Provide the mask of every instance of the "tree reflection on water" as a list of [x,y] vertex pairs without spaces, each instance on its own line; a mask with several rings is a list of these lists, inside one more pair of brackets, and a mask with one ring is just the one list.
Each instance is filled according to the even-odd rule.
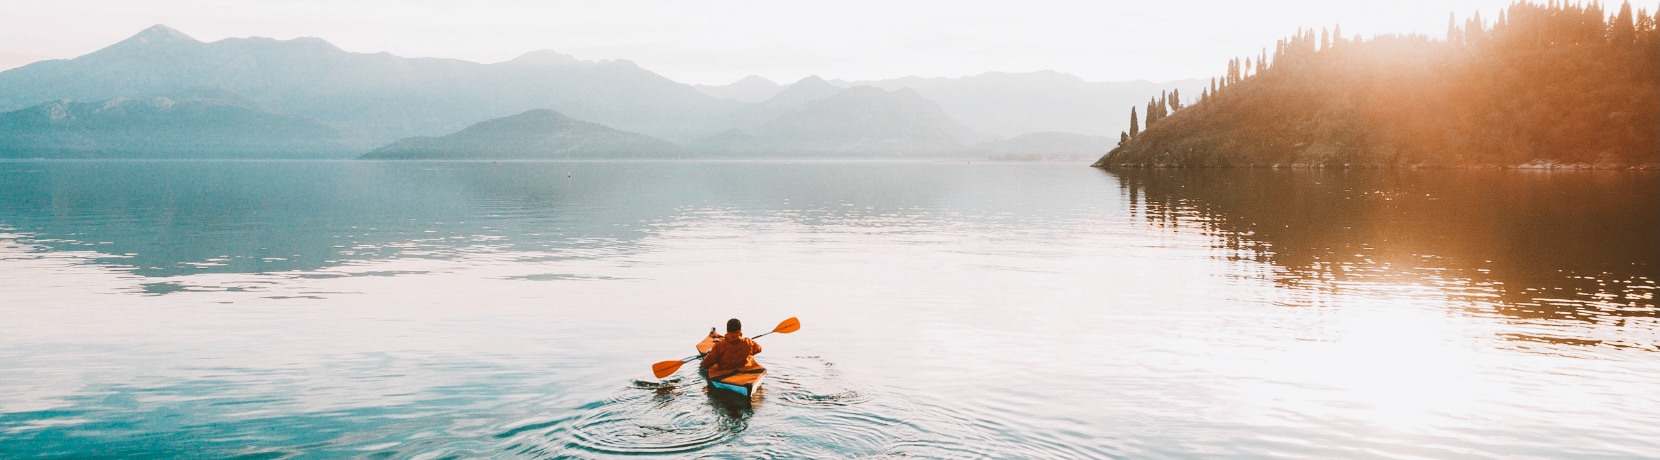
[[1657,314],[1655,291],[1660,270],[1660,176],[1651,172],[1587,171],[1441,170],[1421,171],[1359,170],[1198,170],[1130,169],[1108,172],[1119,179],[1133,210],[1151,225],[1175,232],[1199,231],[1211,237],[1226,257],[1250,259],[1275,265],[1274,282],[1287,289],[1327,293],[1370,289],[1380,285],[1413,285],[1435,289],[1447,296],[1449,305],[1468,305],[1469,313],[1496,316],[1515,323],[1555,325],[1550,334],[1506,333],[1506,339],[1571,345],[1604,346],[1660,351],[1654,340]]

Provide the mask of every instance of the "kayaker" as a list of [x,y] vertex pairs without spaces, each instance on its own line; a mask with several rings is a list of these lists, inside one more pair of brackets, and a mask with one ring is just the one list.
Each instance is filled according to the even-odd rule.
[[717,368],[722,369],[736,369],[745,366],[750,357],[761,352],[762,348],[754,341],[743,336],[741,322],[734,317],[727,322],[725,335],[717,340],[712,349],[703,358],[701,365],[703,369]]

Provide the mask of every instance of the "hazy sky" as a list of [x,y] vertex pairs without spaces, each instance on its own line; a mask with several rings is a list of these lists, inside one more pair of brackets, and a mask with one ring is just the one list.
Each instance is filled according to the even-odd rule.
[[204,41],[247,36],[323,38],[350,52],[388,52],[407,57],[442,57],[496,63],[533,50],[550,49],[586,60],[625,59],[685,83],[724,84],[753,73],[784,83],[809,75],[855,80],[915,75],[956,77],[991,71],[1059,70],[1094,81],[1155,80],[1208,77],[1222,72],[1229,57],[1254,54],[1300,27],[1342,25],[1345,35],[1414,32],[1443,36],[1449,12],[1464,18],[1478,10],[1491,19],[1509,0],[1267,1],[1194,0],[1129,2],[1020,0],[999,2],[870,0],[817,1],[622,1],[438,0],[290,1],[221,0],[166,1],[0,0],[0,70],[43,59],[76,57],[120,40],[156,23],[166,24]]

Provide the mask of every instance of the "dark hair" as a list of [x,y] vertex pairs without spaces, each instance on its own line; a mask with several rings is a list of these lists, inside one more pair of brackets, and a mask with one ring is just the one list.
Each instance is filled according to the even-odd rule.
[[728,320],[726,327],[727,332],[731,332],[740,331],[742,328],[741,322],[737,318],[733,318]]

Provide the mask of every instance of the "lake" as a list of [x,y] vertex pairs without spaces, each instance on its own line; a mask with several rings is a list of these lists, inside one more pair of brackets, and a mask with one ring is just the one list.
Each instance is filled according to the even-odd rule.
[[[1458,171],[1098,170],[1075,164],[953,162],[564,162],[102,161],[0,161],[0,458],[254,458],[693,457],[1142,458],[1228,456],[1333,458],[1660,457],[1660,173],[1610,171]],[[664,381],[651,377],[651,363],[693,355],[696,340],[734,316],[754,335],[791,316],[802,319],[800,332],[760,338],[769,382],[752,406],[712,397],[691,364]]]

